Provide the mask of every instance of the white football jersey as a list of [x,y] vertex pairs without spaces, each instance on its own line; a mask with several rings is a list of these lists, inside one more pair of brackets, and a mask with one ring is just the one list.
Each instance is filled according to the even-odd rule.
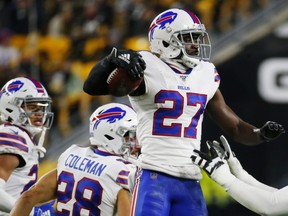
[[116,204],[118,191],[123,188],[128,190],[132,193],[134,182],[136,167],[122,158],[105,152],[88,147],[82,147],[75,145],[73,145],[63,153],[59,158],[57,167],[58,183],[58,193],[57,212],[65,212],[65,215],[116,215]]
[[196,67],[187,71],[186,73],[182,73],[176,68],[172,68],[150,52],[142,51],[140,53],[146,63],[146,68],[144,77],[146,88],[146,94],[139,96],[128,96],[131,104],[137,114],[138,119],[137,134],[138,139],[142,147],[139,161],[142,168],[163,172],[174,176],[193,179],[200,179],[202,176],[199,168],[192,164],[190,157],[194,149],[200,149],[203,115],[208,102],[214,95],[219,86],[220,78],[214,65],[208,62],[202,62]]
[[[36,148],[36,145],[29,135],[25,131],[18,127],[8,124],[4,124],[0,126],[0,154],[13,154],[18,155],[23,158],[26,164],[20,164],[20,167],[16,168],[12,173],[5,185],[5,191],[9,194],[14,198],[17,199],[20,197],[21,193],[25,191],[31,187],[37,181],[38,175],[38,163],[39,165],[38,156],[38,152]],[[0,211],[0,215],[8,215],[8,214]]]

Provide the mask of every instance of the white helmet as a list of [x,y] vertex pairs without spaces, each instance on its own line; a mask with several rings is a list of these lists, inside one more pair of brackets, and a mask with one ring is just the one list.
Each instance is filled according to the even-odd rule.
[[[9,122],[12,124],[17,125],[26,129],[33,136],[37,134],[43,130],[43,128],[49,129],[53,121],[54,114],[51,111],[51,99],[48,95],[46,90],[42,84],[36,80],[22,77],[18,77],[11,80],[6,83],[3,87],[0,92],[0,110],[1,120],[4,122]],[[29,117],[33,114],[41,115],[42,124],[38,126],[33,125]],[[41,107],[41,111],[37,110],[33,111],[34,110],[28,111],[27,105],[30,103],[36,103],[37,107]]]
[[[135,111],[133,109],[126,105],[118,103],[111,103],[98,107],[90,117],[90,139],[91,145],[95,145],[105,150],[114,154],[119,155],[129,154],[131,149],[137,144],[136,136],[137,118]],[[129,139],[123,137],[129,134]]]
[[[195,14],[189,11],[181,9],[170,9],[163,12],[156,17],[152,22],[150,26],[148,35],[150,44],[150,48],[153,53],[160,55],[160,58],[167,61],[175,61],[183,64],[189,68],[196,67],[200,60],[208,61],[210,60],[211,52],[211,46],[209,36],[204,26]],[[193,51],[189,50],[191,46],[195,47]]]

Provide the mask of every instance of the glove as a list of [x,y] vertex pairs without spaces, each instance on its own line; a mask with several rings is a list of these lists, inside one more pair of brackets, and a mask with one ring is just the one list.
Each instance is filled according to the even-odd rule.
[[263,140],[268,142],[275,139],[281,135],[283,133],[285,133],[285,131],[282,125],[275,122],[269,121],[268,121],[259,129],[254,129],[254,132],[258,133]]
[[224,163],[218,155],[214,147],[213,146],[209,146],[209,152],[207,153],[205,153],[195,149],[191,157],[193,163],[197,165],[201,168],[210,176],[212,175],[215,170],[224,164]]
[[118,50],[114,47],[108,58],[112,64],[113,64],[117,67],[123,68],[124,70],[128,71],[129,75],[132,80],[137,80],[142,79],[144,75],[144,71],[146,68],[146,64],[142,57],[138,52],[131,50]]
[[[216,150],[213,146],[208,144],[209,153],[205,153],[197,150],[194,150],[194,152],[191,157],[192,161],[201,168],[216,182],[220,185],[226,190],[229,188],[229,185],[233,184],[236,178],[235,176],[231,174],[229,167],[218,155],[217,151]],[[211,142],[207,142],[211,144],[213,143]]]
[[215,149],[219,157],[226,160],[229,166],[231,173],[237,177],[239,177],[242,173],[244,170],[241,164],[237,158],[234,152],[232,151],[230,146],[228,142],[224,136],[222,134],[220,137],[220,142],[219,142],[215,140],[213,142],[209,141],[206,142]]
[[50,202],[39,206],[34,207],[34,212],[33,216],[53,216],[54,214],[54,208],[53,206],[55,202],[55,200],[54,200]]

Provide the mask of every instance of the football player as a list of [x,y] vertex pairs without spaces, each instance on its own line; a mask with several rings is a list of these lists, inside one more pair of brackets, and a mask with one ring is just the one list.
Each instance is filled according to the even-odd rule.
[[109,94],[109,89],[106,81],[112,71],[117,67],[124,68],[133,80],[145,78],[137,89],[128,95],[131,104],[137,114],[138,119],[137,136],[142,147],[138,160],[140,168],[137,177],[132,204],[132,215],[160,215],[164,216],[173,215],[195,215],[200,216],[207,215],[207,209],[199,182],[202,177],[199,167],[191,163],[190,156],[194,149],[200,149],[203,117],[205,113],[228,135],[235,141],[243,144],[252,145],[275,139],[284,132],[283,126],[275,122],[267,122],[260,129],[246,122],[236,115],[226,103],[219,89],[220,77],[213,63],[210,62],[211,46],[209,36],[204,26],[195,14],[187,10],[172,8],[161,13],[151,23],[148,34],[151,52],[113,49],[111,53],[94,66],[84,83],[83,90],[90,95],[102,95]]
[[288,215],[288,186],[278,189],[264,184],[260,182],[244,170],[236,156],[232,151],[228,142],[223,135],[220,138],[220,142],[216,141],[212,142],[208,141],[209,148],[209,152],[205,153],[198,150],[194,150],[195,152],[191,157],[193,162],[206,171],[209,176],[217,183],[223,187],[234,199],[247,208],[260,215]]
[[33,188],[23,193],[17,202],[10,215],[15,216],[28,216],[33,206],[39,203],[42,203],[57,198],[57,215],[89,215],[93,216],[100,215],[108,215],[129,216],[131,200],[131,196],[134,184],[136,168],[133,164],[127,161],[124,157],[130,158],[130,151],[137,146],[136,132],[137,120],[136,114],[133,109],[126,105],[117,103],[111,103],[102,106],[95,110],[90,119],[90,140],[91,146],[87,147],[82,147],[78,145],[73,145],[60,155],[58,162],[57,169],[51,171],[40,179]]
[[[43,157],[46,151],[43,145],[44,138],[46,130],[50,128],[53,120],[53,114],[51,111],[51,99],[48,95],[46,90],[40,82],[32,79],[22,77],[18,77],[7,82],[0,92],[0,113],[2,123],[0,127],[0,215],[8,215],[10,211],[21,194],[35,184],[37,180],[38,174],[39,156]],[[42,215],[38,212],[44,212],[53,214],[53,202],[33,209],[34,215]],[[35,143],[35,136],[41,133],[38,143]]]

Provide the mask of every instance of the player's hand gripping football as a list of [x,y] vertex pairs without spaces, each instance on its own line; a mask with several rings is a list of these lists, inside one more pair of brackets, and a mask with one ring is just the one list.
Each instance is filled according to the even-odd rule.
[[141,55],[137,52],[132,50],[118,49],[114,47],[108,58],[110,59],[111,63],[115,65],[117,67],[123,68],[124,70],[128,71],[129,75],[132,80],[137,80],[142,79],[144,75],[144,71],[146,68],[146,64]]
[[272,121],[267,121],[261,128],[255,129],[254,128],[254,132],[258,133],[261,137],[263,140],[268,142],[275,139],[281,135],[283,133],[285,133],[285,131],[282,125]]

